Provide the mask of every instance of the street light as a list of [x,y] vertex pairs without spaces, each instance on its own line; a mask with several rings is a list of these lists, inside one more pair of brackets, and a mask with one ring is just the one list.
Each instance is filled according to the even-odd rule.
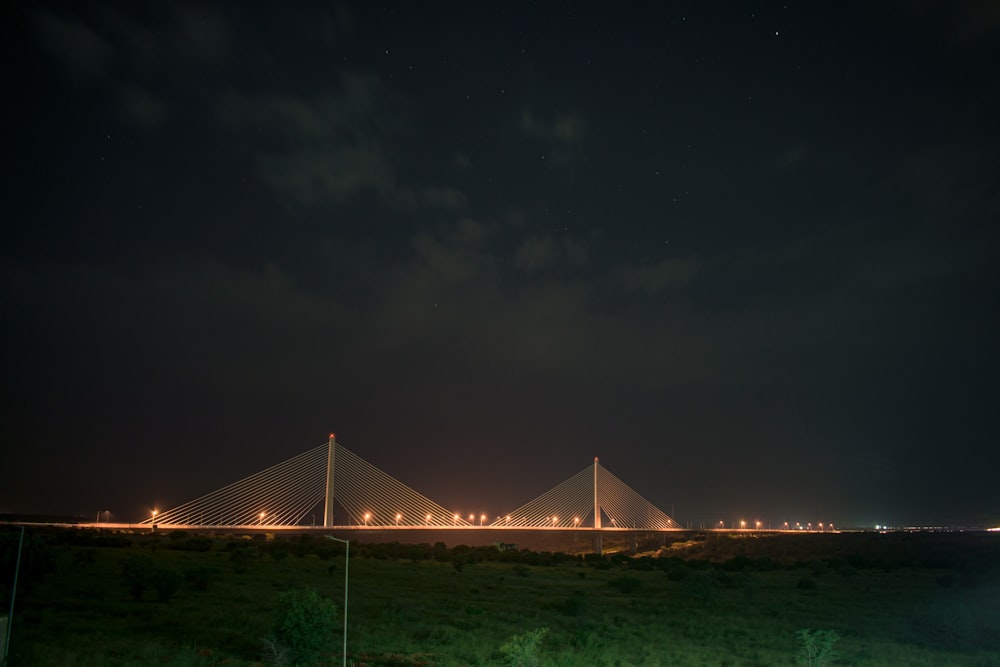
[[428,513],[425,518],[426,518],[426,524],[429,526],[432,516],[430,513]]
[[580,522],[580,518],[578,517],[574,517],[574,526],[578,526]]
[[553,526],[556,526],[558,521],[558,517],[557,516],[553,516],[552,518]]
[[399,526],[399,522],[402,517],[403,516],[399,513],[397,513],[395,518],[396,520],[396,524],[397,528]]
[[266,512],[262,511],[259,516],[260,517],[259,524],[261,526],[266,515]]
[[762,524],[760,520],[757,520],[756,523],[756,527],[758,530],[760,529]]
[[486,517],[485,513],[480,516],[480,526],[482,527],[484,524]]
[[453,518],[454,520],[454,526],[457,526],[457,522],[459,519],[460,518],[458,514],[456,513]]
[[343,659],[342,666],[346,667],[347,663],[347,641],[348,619],[348,597],[349,575],[349,540],[345,540],[327,535],[328,539],[344,543],[345,545],[345,573],[344,596],[344,618],[343,641]]
[[369,519],[371,518],[371,514],[367,512],[366,512],[363,517],[364,521],[364,526],[367,527]]
[[746,521],[744,520],[740,520],[740,525],[741,529],[745,529],[746,525]]

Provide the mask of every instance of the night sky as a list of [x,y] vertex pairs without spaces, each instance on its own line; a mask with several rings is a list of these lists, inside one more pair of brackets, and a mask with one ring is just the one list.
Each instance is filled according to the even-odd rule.
[[127,521],[181,503],[321,444],[332,430],[344,446],[447,508],[493,516],[518,507],[599,459],[607,468],[684,525],[750,519],[863,525],[1000,524],[1000,357],[1000,9],[983,2],[545,3],[16,3],[3,9],[4,143],[2,163],[2,475],[0,511],[112,516]]

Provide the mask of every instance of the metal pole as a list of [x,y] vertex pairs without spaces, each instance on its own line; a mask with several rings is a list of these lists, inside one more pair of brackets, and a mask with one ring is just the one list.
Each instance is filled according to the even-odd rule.
[[342,666],[346,667],[347,663],[347,641],[348,619],[348,607],[349,565],[349,540],[345,540],[327,535],[328,539],[344,543],[346,545],[345,556],[345,573],[344,596],[344,618],[343,641],[343,659]]
[[4,639],[4,651],[2,664],[6,666],[8,657],[11,640],[13,615],[14,615],[14,608],[19,571],[25,529],[22,525],[20,535],[14,577],[11,593],[11,597],[9,613],[7,621],[6,635]]
[[346,548],[345,553],[345,569],[344,608],[343,652],[343,659],[342,666],[346,667],[347,663],[347,640],[348,618],[348,609],[349,557],[349,541],[345,541]]

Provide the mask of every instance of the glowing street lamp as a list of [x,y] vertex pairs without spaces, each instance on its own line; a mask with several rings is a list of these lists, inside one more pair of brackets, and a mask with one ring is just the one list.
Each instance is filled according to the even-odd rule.
[[482,527],[484,524],[486,517],[486,515],[485,514],[481,514],[480,519],[480,526]]
[[402,517],[401,513],[397,513],[395,519],[397,528],[399,525],[399,523]]
[[364,526],[367,527],[369,519],[371,518],[371,514],[367,512],[366,512],[363,517],[364,521]]
[[456,513],[453,518],[454,520],[454,525],[457,526],[457,522],[459,519],[460,518],[458,514]]
[[266,512],[262,511],[259,515],[259,525],[262,525],[264,519],[266,515]]
[[429,525],[431,521],[432,516],[429,512],[425,517],[426,521],[426,525]]
[[741,529],[745,529],[746,525],[746,521],[744,520],[740,520],[740,525]]
[[784,529],[787,530],[789,529],[789,525],[788,521],[785,521],[783,525]]
[[558,522],[558,518],[557,516],[553,516],[552,518],[552,522],[554,527],[556,526]]
[[469,516],[469,520],[470,524],[474,526],[474,521],[475,519],[474,514],[470,514]]
[[574,526],[578,526],[580,522],[580,518],[578,517],[574,517]]
[[719,529],[724,529],[724,521],[720,520],[719,523]]
[[757,520],[755,525],[758,530],[761,528],[762,522],[759,520]]
[[510,514],[506,515],[506,525],[509,525],[511,518]]

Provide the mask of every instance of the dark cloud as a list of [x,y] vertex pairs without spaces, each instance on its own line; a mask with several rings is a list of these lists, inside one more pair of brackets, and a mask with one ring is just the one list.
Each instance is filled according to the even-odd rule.
[[[1000,329],[996,314],[997,104],[986,36],[949,41],[920,28],[930,17],[965,13],[934,4],[914,18],[890,8],[866,9],[864,23],[822,8],[776,5],[759,8],[596,14],[581,7],[570,24],[557,8],[506,7],[490,19],[431,8],[348,6],[288,10],[214,5],[133,8],[111,4],[28,9],[13,61],[30,63],[14,80],[19,97],[3,188],[10,212],[1,252],[6,441],[19,443],[10,457],[30,480],[57,468],[74,471],[49,495],[23,482],[3,490],[0,509],[92,512],[94,502],[125,516],[144,502],[180,502],[306,449],[334,429],[353,450],[439,501],[492,512],[529,499],[585,466],[595,455],[654,502],[698,523],[743,514],[870,523],[981,515],[998,506],[988,473],[998,464],[991,413]],[[948,502],[928,501],[926,489],[939,484]]]

